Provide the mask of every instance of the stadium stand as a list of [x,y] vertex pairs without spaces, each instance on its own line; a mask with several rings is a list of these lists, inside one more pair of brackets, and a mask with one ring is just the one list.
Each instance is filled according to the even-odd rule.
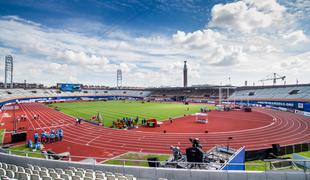
[[119,96],[138,97],[144,97],[149,95],[150,93],[149,91],[133,90],[86,90],[71,92],[67,92],[61,91],[57,89],[0,89],[0,100],[9,99],[23,98],[32,97],[56,97],[61,96],[65,97],[78,96]]
[[206,86],[202,87],[190,87],[182,88],[178,87],[164,88],[155,88],[145,89],[151,92],[149,96],[155,98],[176,98],[178,97],[191,98],[206,99],[211,100],[218,99],[219,97],[219,90],[221,87],[222,91],[222,98],[224,99],[226,98],[234,92],[235,87],[229,86]]
[[303,111],[310,112],[310,84],[302,84],[300,85],[291,85],[269,86],[249,86],[237,87],[235,91],[226,101],[232,102],[243,105],[256,105],[276,107],[284,108],[292,110],[299,110]]
[[95,180],[93,179],[100,180],[137,180],[134,176],[130,174],[115,173],[109,172],[104,172],[99,170],[85,169],[81,168],[69,167],[67,169],[55,168],[48,168],[40,166],[28,164],[25,167],[12,164],[0,163],[0,175],[1,179],[5,179],[36,180],[74,180]]
[[229,98],[230,100],[234,99],[238,100],[243,99],[258,100],[256,99],[264,100],[268,100],[272,99],[277,100],[310,100],[310,84],[307,84],[303,85],[297,85],[275,86],[267,86],[245,87],[238,87],[235,92]]

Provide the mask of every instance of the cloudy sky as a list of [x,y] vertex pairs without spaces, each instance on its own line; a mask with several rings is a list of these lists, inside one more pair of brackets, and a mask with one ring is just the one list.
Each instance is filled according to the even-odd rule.
[[187,59],[189,66],[189,84],[228,84],[230,76],[232,85],[243,85],[245,80],[252,84],[261,85],[258,80],[263,79],[275,72],[287,76],[287,84],[294,84],[298,78],[299,83],[310,83],[310,0],[156,0],[80,0],[61,1],[53,0],[40,1],[34,0],[0,0],[0,75],[0,81],[4,81],[4,56],[10,54],[14,57],[14,81],[21,82],[26,81],[53,85],[59,82],[70,82],[88,84],[116,86],[116,69],[121,68],[123,72],[123,84],[129,86],[182,86],[183,61]]

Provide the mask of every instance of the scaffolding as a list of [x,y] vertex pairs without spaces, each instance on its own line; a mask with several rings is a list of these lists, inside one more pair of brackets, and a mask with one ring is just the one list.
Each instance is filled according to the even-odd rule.
[[122,70],[121,69],[117,69],[117,87],[119,90],[122,86]]
[[13,57],[11,55],[7,55],[6,57],[5,55],[5,75],[4,88],[8,88],[8,83],[10,83],[10,88],[13,88]]

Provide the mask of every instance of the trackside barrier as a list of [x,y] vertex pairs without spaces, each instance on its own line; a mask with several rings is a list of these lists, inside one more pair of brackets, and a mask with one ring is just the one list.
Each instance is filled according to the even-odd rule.
[[[283,146],[280,147],[280,156],[282,156],[288,154],[297,153],[306,151],[310,151],[310,143],[302,143],[304,144],[299,144]],[[263,149],[248,151],[246,151],[245,157],[246,161],[254,160],[258,160],[267,159],[269,154],[270,153],[272,152],[272,148],[266,148],[268,149]]]
[[303,111],[299,110],[295,110],[295,114],[303,115],[307,117],[310,117],[310,112]]
[[302,180],[306,180],[310,178],[310,173],[301,171],[247,171],[234,171],[212,170],[185,169],[161,168],[135,167],[137,166],[123,166],[100,164],[87,164],[83,163],[62,161],[41,159],[37,158],[24,157],[13,155],[8,154],[0,153],[0,161],[9,164],[13,164],[24,167],[28,164],[37,165],[42,167],[53,168],[60,168],[65,169],[69,167],[81,168],[88,169],[99,170],[107,172],[107,171],[115,173],[131,174],[139,179],[155,179],[162,178],[180,180],[188,179],[195,180],[224,180],[247,179],[254,179],[267,180],[271,179],[275,180],[286,179]]
[[[303,167],[307,169],[310,169],[310,162],[310,158],[306,158],[302,156],[297,154],[293,154],[293,157],[291,157],[295,160],[306,160],[304,161],[296,161],[296,164]],[[308,160],[309,162],[307,162]]]

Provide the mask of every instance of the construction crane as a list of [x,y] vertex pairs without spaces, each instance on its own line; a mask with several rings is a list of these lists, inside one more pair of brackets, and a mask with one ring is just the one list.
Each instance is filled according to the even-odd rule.
[[280,80],[285,81],[286,77],[287,76],[282,76],[276,73],[274,73],[269,75],[264,79],[260,80],[259,80],[264,86],[264,82],[267,81],[271,81],[271,80],[273,81],[273,85],[276,85],[277,80]]

